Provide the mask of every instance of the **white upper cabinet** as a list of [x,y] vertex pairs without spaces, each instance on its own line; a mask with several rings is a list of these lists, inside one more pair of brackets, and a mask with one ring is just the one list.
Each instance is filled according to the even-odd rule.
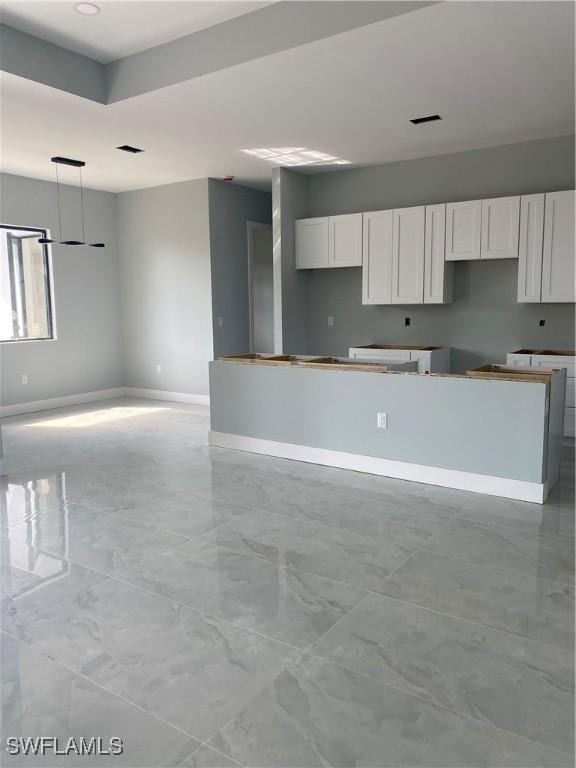
[[425,206],[420,206],[393,210],[393,219],[392,280],[391,300],[392,304],[414,304],[423,303],[424,279],[424,245],[425,223]]
[[445,227],[446,205],[433,205],[365,213],[363,223],[363,304],[406,304],[443,303],[451,301],[452,265],[445,264]]
[[446,204],[426,206],[424,257],[424,303],[436,304],[452,302],[453,265],[445,263]]
[[337,216],[295,220],[295,237],[296,269],[308,269],[362,266],[362,213]]
[[362,283],[362,304],[390,304],[392,300],[392,260],[393,238],[393,210],[363,213],[363,260]]
[[575,269],[575,224],[574,215],[575,195],[574,191],[546,193],[542,277],[542,302],[576,302]]
[[295,221],[295,253],[296,269],[325,268],[329,267],[329,224],[327,216],[300,220]]
[[480,259],[481,246],[481,226],[482,204],[480,200],[446,204],[446,260],[451,261]]
[[519,219],[520,211],[520,196],[482,200],[481,223],[481,259],[490,259],[518,258]]
[[335,216],[329,217],[329,267],[353,267],[362,265],[362,213]]
[[518,285],[517,301],[521,303],[541,303],[544,218],[545,194],[522,195],[520,207]]

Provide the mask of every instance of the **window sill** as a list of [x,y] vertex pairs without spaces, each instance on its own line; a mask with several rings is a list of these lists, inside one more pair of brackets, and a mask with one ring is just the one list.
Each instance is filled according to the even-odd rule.
[[43,338],[22,339],[4,340],[0,340],[0,345],[24,344],[42,342],[53,342],[58,340],[57,337],[41,337]]

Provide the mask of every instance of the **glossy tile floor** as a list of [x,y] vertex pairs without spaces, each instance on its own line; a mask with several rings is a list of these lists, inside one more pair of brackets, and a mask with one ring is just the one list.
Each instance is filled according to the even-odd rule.
[[4,757],[4,765],[209,766],[298,767],[511,766],[573,766],[574,494],[573,449],[569,449],[560,484],[545,507],[207,447],[207,410],[165,402],[125,399],[9,419],[3,427],[8,475],[2,479],[2,665],[3,747],[7,737],[122,738],[124,754],[105,757]]

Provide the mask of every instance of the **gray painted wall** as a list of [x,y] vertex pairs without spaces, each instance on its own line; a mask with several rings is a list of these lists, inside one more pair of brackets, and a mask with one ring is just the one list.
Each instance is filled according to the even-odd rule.
[[[125,386],[198,394],[208,394],[208,363],[213,357],[208,190],[208,180],[203,179],[118,194],[119,250],[121,268],[125,371]],[[156,365],[163,367],[160,375],[156,371]]]
[[[520,382],[312,369],[234,363],[218,361],[210,365],[211,427],[214,431],[464,471],[541,483],[543,479],[547,389],[546,383]],[[388,413],[388,428],[383,430],[376,427],[378,411]]]
[[295,270],[295,245],[294,220],[308,216],[308,178],[299,173],[282,168],[274,168],[272,174],[274,271],[275,335],[275,351],[290,354],[302,353],[309,343],[308,306],[308,274]]
[[[208,180],[213,321],[214,356],[242,353],[249,350],[249,305],[247,227],[247,221],[272,224],[272,194],[217,180]],[[223,326],[218,326],[218,316],[223,319]]]
[[[361,269],[316,270],[306,273],[308,321],[305,346],[288,351],[318,354],[347,354],[348,347],[374,342],[439,344],[453,347],[452,365],[456,372],[471,366],[504,359],[505,353],[523,346],[574,348],[574,304],[529,305],[516,303],[517,261],[503,261],[456,263],[454,301],[452,305],[389,307],[363,306],[361,302]],[[574,188],[574,136],[559,138],[321,174],[308,177],[308,217],[515,194],[523,194]],[[327,315],[335,316],[334,327],[327,326]],[[411,317],[411,327],[404,327],[404,317]],[[547,321],[544,327],[539,326],[540,319]]]
[[[0,344],[1,404],[5,405],[82,393],[122,386],[122,347],[120,329],[119,292],[119,274],[116,244],[116,219],[115,194],[85,189],[85,201],[87,217],[87,238],[105,241],[106,249],[52,247],[55,313],[57,340],[8,343]],[[47,228],[57,235],[58,229],[56,186],[52,183],[13,175],[0,174],[0,197],[2,212],[2,223]],[[78,188],[63,186],[64,235],[71,238],[79,236]],[[19,380],[22,373],[28,374],[28,385],[22,385]]]

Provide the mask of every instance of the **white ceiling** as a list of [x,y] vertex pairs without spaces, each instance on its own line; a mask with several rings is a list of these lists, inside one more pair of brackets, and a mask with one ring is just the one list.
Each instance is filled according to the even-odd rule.
[[109,62],[212,26],[268,5],[271,2],[240,0],[214,0],[189,2],[185,0],[144,1],[140,0],[90,0],[101,7],[101,13],[94,16],[81,15],[73,9],[77,2],[62,2],[51,0],[1,0],[0,15],[3,23],[104,63]]
[[[574,54],[573,7],[571,3],[453,2],[433,6],[118,103],[105,106],[10,75],[2,77],[2,169],[8,172],[53,179],[52,154],[66,155],[87,160],[85,182],[89,186],[117,191],[210,176],[234,175],[241,183],[264,187],[270,185],[271,163],[243,153],[242,149],[273,147],[307,147],[361,164],[393,161],[568,134],[574,129]],[[443,121],[416,127],[409,123],[410,117],[440,113]],[[114,149],[124,142],[145,148],[143,155],[127,155]]]

